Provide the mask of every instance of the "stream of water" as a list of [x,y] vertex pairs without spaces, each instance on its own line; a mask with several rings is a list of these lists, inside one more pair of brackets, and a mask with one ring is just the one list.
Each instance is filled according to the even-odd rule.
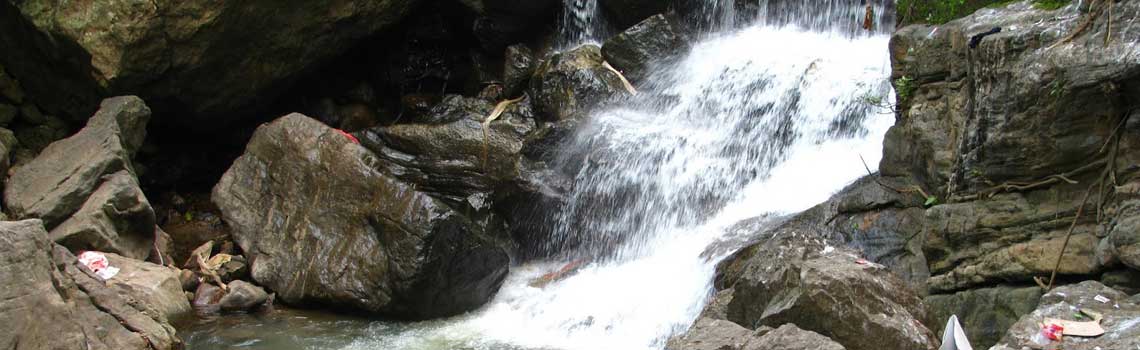
[[[658,69],[639,90],[656,97],[595,113],[561,151],[559,166],[580,161],[568,207],[549,219],[561,238],[550,243],[556,245],[574,241],[574,248],[592,261],[570,277],[541,288],[529,286],[529,281],[563,265],[565,261],[532,262],[513,268],[497,297],[482,309],[451,319],[414,323],[399,323],[296,312],[215,320],[200,320],[183,332],[191,350],[239,347],[273,349],[658,349],[693,322],[710,296],[715,266],[731,249],[708,249],[741,240],[731,226],[748,218],[794,213],[812,207],[866,172],[861,157],[873,168],[880,159],[883,135],[895,118],[877,102],[891,100],[887,44],[893,23],[887,7],[875,4],[874,31],[860,28],[865,10],[858,0],[757,2],[758,17],[706,34],[679,63]],[[575,11],[567,11],[575,23],[593,23],[594,0],[567,0]],[[581,32],[566,43],[596,41],[592,34]],[[725,9],[710,7],[708,13],[726,19]]]

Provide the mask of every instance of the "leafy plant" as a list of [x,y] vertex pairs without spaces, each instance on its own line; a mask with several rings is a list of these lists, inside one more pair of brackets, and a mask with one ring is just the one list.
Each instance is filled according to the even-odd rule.
[[894,85],[897,97],[898,104],[902,105],[904,102],[909,100],[912,96],[916,87],[913,79],[907,76],[902,76],[894,81]]

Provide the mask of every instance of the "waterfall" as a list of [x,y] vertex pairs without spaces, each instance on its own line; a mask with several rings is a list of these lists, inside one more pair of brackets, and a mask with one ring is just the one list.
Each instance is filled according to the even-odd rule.
[[558,32],[558,48],[570,48],[589,43],[599,43],[604,39],[605,25],[599,10],[597,0],[563,0],[564,5]]
[[[590,261],[574,275],[541,288],[529,285],[531,280],[562,266],[566,261],[534,262],[515,268],[494,300],[482,309],[465,316],[379,331],[377,336],[357,340],[349,349],[513,348],[531,349],[658,349],[694,321],[710,295],[715,266],[731,249],[709,249],[741,238],[733,226],[748,219],[793,214],[820,202],[866,172],[860,157],[872,166],[880,160],[883,134],[893,122],[893,114],[871,101],[892,101],[887,46],[893,19],[887,12],[890,2],[873,4],[875,27],[871,32],[861,28],[866,7],[859,1],[712,1],[701,16],[750,18],[739,11],[752,11],[751,26],[738,23],[700,40],[682,62],[654,73],[640,89],[651,98],[595,113],[561,149],[555,168],[576,169],[568,206],[549,218],[568,254]],[[583,28],[589,28],[590,16],[567,10]],[[594,1],[574,0],[575,10],[593,8]],[[575,41],[593,35],[584,30]],[[725,11],[723,6],[746,6]]]

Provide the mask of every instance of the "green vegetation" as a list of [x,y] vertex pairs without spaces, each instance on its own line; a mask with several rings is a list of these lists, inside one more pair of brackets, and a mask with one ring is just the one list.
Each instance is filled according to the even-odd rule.
[[[989,7],[993,8],[1002,7],[1017,1],[1018,0],[898,0],[897,6],[900,16],[900,21],[902,25],[917,23],[942,24],[970,14],[982,8]],[[1032,0],[1037,8],[1048,10],[1054,10],[1069,4],[1072,0]]]
[[912,96],[916,87],[913,79],[907,76],[902,76],[894,81],[894,85],[897,97],[898,104],[902,105]]

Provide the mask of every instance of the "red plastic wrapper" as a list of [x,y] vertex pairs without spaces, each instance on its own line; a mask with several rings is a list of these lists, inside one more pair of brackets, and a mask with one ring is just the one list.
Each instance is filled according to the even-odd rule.
[[1043,326],[1041,332],[1047,339],[1055,341],[1061,341],[1063,333],[1064,327],[1060,325],[1056,324],[1047,324]]

